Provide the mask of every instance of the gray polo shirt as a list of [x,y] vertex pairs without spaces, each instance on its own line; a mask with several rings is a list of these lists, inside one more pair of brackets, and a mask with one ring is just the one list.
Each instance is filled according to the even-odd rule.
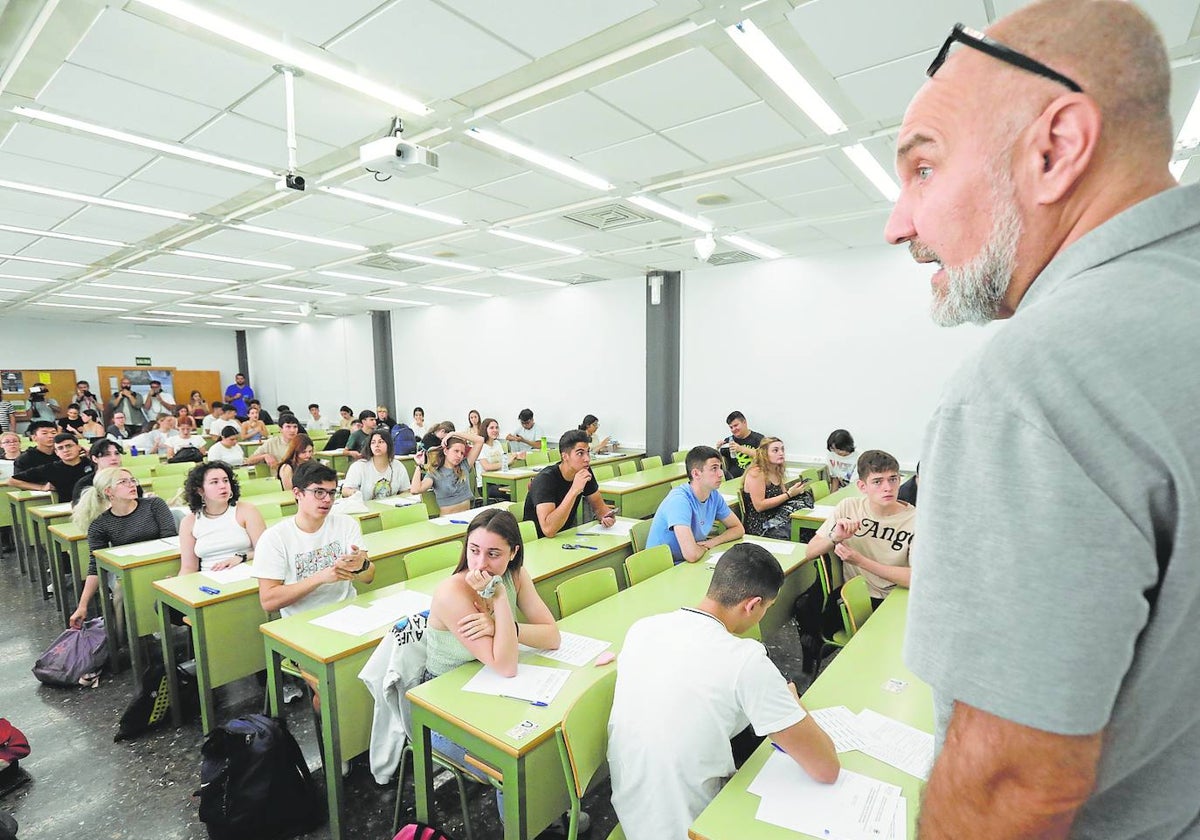
[[[1172,189],[1130,208],[1069,246],[1041,272],[1010,321],[950,379],[926,433],[916,540],[905,660],[935,690],[939,746],[955,700],[1029,727],[1071,736],[1106,731],[1095,791],[1080,812],[1071,837],[1108,840],[1200,838],[1200,434],[1195,414],[1200,405],[1200,185]],[[1158,580],[1160,563],[1167,569],[1153,612],[1147,596]]]

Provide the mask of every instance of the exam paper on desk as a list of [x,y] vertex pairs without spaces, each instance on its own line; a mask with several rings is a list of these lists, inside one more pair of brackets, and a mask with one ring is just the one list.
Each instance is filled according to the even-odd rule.
[[502,676],[485,666],[463,686],[463,690],[473,692],[548,704],[552,702],[570,676],[571,671],[556,668],[530,665],[520,663],[516,676],[510,678]]
[[618,536],[629,536],[633,527],[637,522],[633,520],[618,520],[610,527],[605,527],[601,523],[597,522],[578,530],[577,534],[598,534]]
[[225,584],[248,579],[254,577],[253,573],[253,569],[251,565],[244,562],[226,569],[205,571],[200,573],[205,577],[215,582]]
[[519,645],[520,650],[533,653],[543,657],[577,666],[582,666],[586,665],[611,646],[611,642],[562,631],[560,631],[560,647],[553,650],[532,648],[525,645]]
[[393,623],[403,617],[429,609],[433,599],[428,594],[408,590],[375,600],[367,605],[350,605],[320,617],[310,620],[311,624],[355,636],[360,636]]
[[838,753],[864,749],[868,742],[862,730],[860,718],[843,705],[820,709],[810,710],[809,714],[822,730],[831,738]]
[[866,742],[861,751],[900,770],[923,780],[927,781],[934,757],[934,736],[869,709],[865,709],[858,714],[860,729],[866,737]]

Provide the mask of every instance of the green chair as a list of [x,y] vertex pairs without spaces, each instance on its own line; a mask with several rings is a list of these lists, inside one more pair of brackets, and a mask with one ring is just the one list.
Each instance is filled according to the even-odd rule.
[[638,466],[636,460],[630,460],[626,461],[622,461],[616,465],[619,475],[628,475],[638,471]]
[[126,465],[122,464],[121,468],[125,470],[144,484],[149,483],[153,475],[154,466],[147,464]]
[[669,547],[664,544],[639,551],[624,560],[624,567],[628,585],[632,586],[661,572],[671,569],[674,563]]
[[240,496],[244,499],[252,496],[278,492],[282,489],[278,480],[274,478],[255,478],[240,482]]
[[673,489],[677,487],[682,486],[689,483],[689,480],[686,478],[681,478],[673,480],[669,483],[670,488]]
[[535,541],[539,538],[536,528],[536,524],[532,521],[525,520],[518,523],[523,543],[526,544]]
[[158,477],[150,480],[150,490],[154,495],[166,500],[169,504],[183,486],[185,477],[181,475]]
[[801,478],[808,481],[815,482],[822,480],[822,469],[818,467],[808,468],[799,473]]
[[814,501],[818,501],[830,494],[828,482],[823,480],[817,480],[812,483],[809,488],[813,493]]
[[662,457],[656,455],[641,459],[641,470],[647,470],[662,467],[663,463]]
[[530,450],[527,455],[525,461],[527,465],[532,466],[549,464],[549,460],[547,454],[544,452],[536,450]]
[[[581,800],[605,767],[608,737],[607,728],[615,691],[616,671],[610,671],[578,697],[564,715],[561,726],[556,732],[560,758],[571,803],[568,813],[569,818],[567,840],[578,840]],[[619,825],[608,836],[608,840],[623,840],[624,835]]]
[[618,586],[615,572],[612,568],[604,567],[571,578],[558,585],[555,590],[560,616],[564,618],[618,592]]
[[593,476],[597,482],[605,481],[614,478],[614,467],[611,465],[605,465],[601,466],[592,467],[591,470]]
[[[156,466],[162,463],[158,455],[152,454],[135,455],[127,454],[121,455],[121,465],[124,467],[144,465],[152,467]],[[127,442],[121,445],[127,446]]]
[[427,508],[422,504],[414,504],[403,507],[390,508],[381,512],[379,518],[382,531],[410,524],[427,521],[429,517]]
[[453,568],[458,562],[463,552],[463,540],[456,540],[450,542],[437,544],[407,553],[404,557],[406,576],[409,580],[444,569]]
[[818,667],[832,649],[839,649],[844,647],[872,614],[873,610],[869,588],[865,577],[859,575],[844,583],[838,592],[838,604],[844,628],[836,631],[831,636],[823,636],[818,661]]
[[257,509],[262,516],[264,520],[277,520],[283,518],[282,507],[279,503],[272,502],[270,503],[264,503],[256,505]]
[[198,465],[194,462],[182,462],[180,463],[159,463],[151,467],[151,476],[158,477],[172,475],[185,475]]
[[685,462],[688,450],[679,450],[674,452],[672,456],[672,462],[677,463],[681,463]]
[[267,434],[271,436],[279,434],[280,430],[279,425],[266,425],[265,427]]
[[632,546],[635,552],[645,550],[648,537],[652,524],[652,520],[641,520],[631,527],[630,535]]

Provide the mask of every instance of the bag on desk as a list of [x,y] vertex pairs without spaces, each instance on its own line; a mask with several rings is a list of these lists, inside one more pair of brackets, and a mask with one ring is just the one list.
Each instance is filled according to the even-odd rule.
[[48,685],[74,687],[93,684],[96,676],[106,664],[109,654],[106,635],[102,617],[84,622],[81,630],[67,629],[55,641],[36,661],[32,670],[38,680]]
[[279,840],[308,832],[325,822],[324,799],[317,790],[298,745],[282,720],[255,714],[234,719],[212,731],[202,747],[202,756],[199,816],[212,840]]

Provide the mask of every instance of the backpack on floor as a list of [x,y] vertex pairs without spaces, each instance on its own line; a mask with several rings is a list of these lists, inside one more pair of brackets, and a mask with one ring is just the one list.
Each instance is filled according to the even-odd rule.
[[454,840],[450,836],[438,829],[423,823],[411,823],[402,827],[398,833],[394,836],[393,840]]
[[802,671],[807,674],[814,674],[820,665],[819,657],[825,638],[830,638],[839,630],[843,629],[838,592],[826,597],[819,580],[796,598],[793,604],[792,616],[795,620],[802,650]]
[[211,731],[202,747],[202,756],[199,816],[212,840],[280,840],[308,832],[325,822],[324,798],[316,788],[298,745],[282,720],[255,714],[234,719]]
[[[165,722],[170,714],[170,699],[165,668],[160,659],[147,666],[142,678],[141,687],[126,707],[120,719],[113,740],[117,742],[133,739]],[[193,672],[182,663],[176,670],[179,692],[183,705],[181,713],[184,720],[188,720],[197,715],[199,711],[198,687]]]
[[404,423],[396,423],[391,430],[394,446],[394,454],[398,456],[401,455],[410,455],[416,453],[416,440],[414,431]]
[[0,761],[12,764],[23,758],[27,757],[30,753],[30,746],[25,735],[5,718],[0,718]]

